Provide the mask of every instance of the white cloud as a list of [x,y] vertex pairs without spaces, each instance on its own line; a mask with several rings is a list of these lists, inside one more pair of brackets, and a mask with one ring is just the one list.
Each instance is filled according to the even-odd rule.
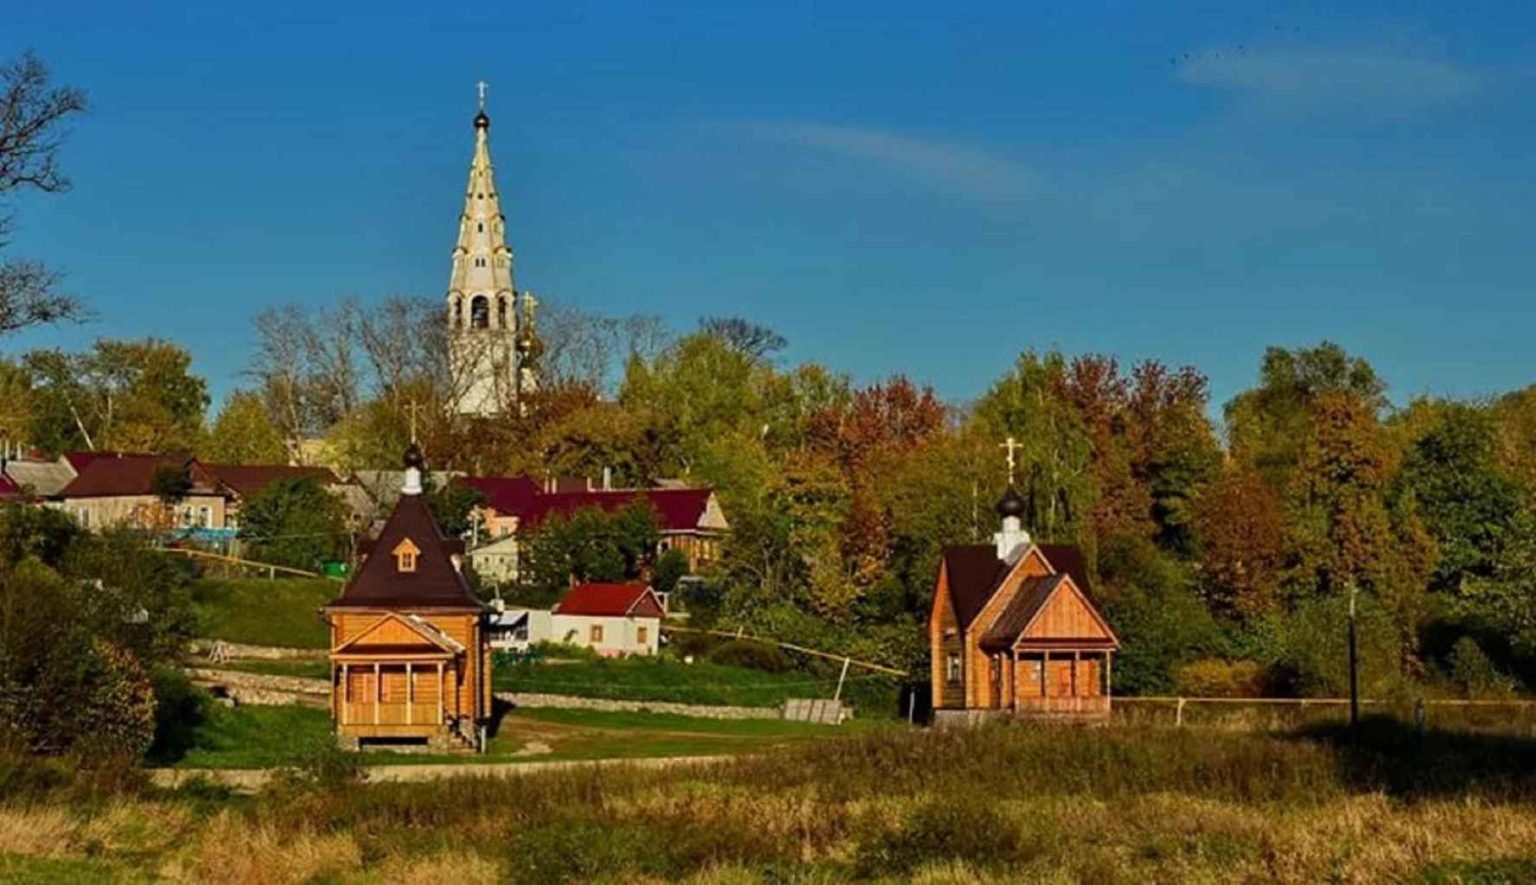
[[1038,190],[1040,178],[1032,169],[1014,160],[955,142],[922,138],[875,129],[811,121],[780,121],[755,124],[753,130],[767,137],[877,165],[932,189],[967,198],[1010,200]]
[[1230,91],[1245,97],[1263,109],[1293,115],[1353,113],[1369,116],[1396,116],[1454,102],[1477,93],[1483,85],[1478,73],[1448,62],[1374,49],[1242,48],[1192,54],[1179,66],[1178,75],[1183,82]]

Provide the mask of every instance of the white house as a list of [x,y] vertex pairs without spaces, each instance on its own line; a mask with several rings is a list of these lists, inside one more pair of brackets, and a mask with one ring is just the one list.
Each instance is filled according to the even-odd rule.
[[643,584],[592,584],[579,585],[571,590],[551,612],[551,640],[591,648],[603,656],[652,655],[658,652],[660,627],[665,613],[664,602],[654,590]]

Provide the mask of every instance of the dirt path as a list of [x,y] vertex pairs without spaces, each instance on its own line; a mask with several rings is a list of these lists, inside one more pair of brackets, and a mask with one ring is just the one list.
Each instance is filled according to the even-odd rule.
[[[614,767],[631,767],[645,769],[660,769],[678,766],[715,763],[737,758],[731,755],[694,756],[576,760],[557,760],[537,762],[491,763],[442,763],[369,766],[365,770],[364,781],[371,783],[423,782],[455,777],[505,778],[560,771]],[[152,782],[162,788],[176,788],[198,779],[229,787],[238,791],[255,792],[265,787],[276,773],[275,769],[162,769],[150,770]]]

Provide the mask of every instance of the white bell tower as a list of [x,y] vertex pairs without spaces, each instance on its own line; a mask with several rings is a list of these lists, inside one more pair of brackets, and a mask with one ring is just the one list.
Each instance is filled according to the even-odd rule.
[[455,410],[460,415],[487,417],[501,413],[515,400],[518,377],[517,348],[518,305],[513,273],[513,255],[506,243],[505,222],[495,184],[488,143],[489,118],[485,110],[487,84],[479,83],[479,111],[474,119],[476,140],[452,264],[447,300],[451,371],[454,386]]

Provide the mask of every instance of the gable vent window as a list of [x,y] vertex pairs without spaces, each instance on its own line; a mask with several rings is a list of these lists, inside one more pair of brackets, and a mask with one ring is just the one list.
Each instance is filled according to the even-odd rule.
[[417,563],[420,550],[409,538],[402,540],[392,551],[392,555],[396,560],[397,571],[401,573],[414,573],[417,569]]

